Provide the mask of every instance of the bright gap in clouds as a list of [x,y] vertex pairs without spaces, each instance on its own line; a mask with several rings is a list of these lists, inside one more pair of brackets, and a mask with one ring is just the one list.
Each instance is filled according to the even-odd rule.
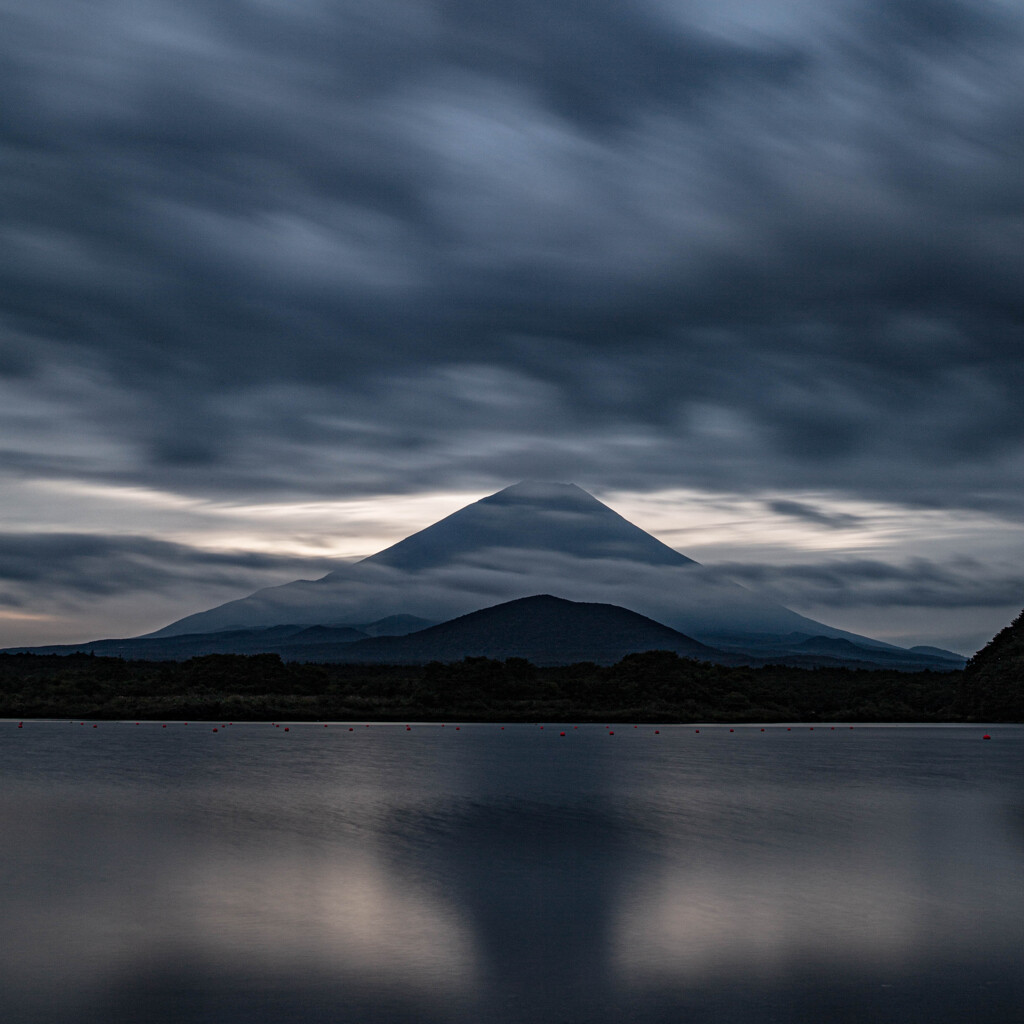
[[[153,536],[207,550],[240,551],[309,558],[350,559],[368,556],[439,520],[493,491],[464,491],[372,496],[357,499],[234,503],[201,499],[153,489],[58,481],[36,481],[11,489],[6,528],[27,531],[68,530],[63,510],[74,505],[76,531]],[[969,551],[999,549],[1009,532],[1024,535],[1020,527],[987,513],[952,510],[913,509],[877,502],[838,499],[822,493],[740,495],[679,489],[643,494],[619,491],[610,492],[594,487],[592,493],[619,514],[682,553],[709,565],[738,561],[784,562],[828,554],[888,556],[924,555],[958,545]]]

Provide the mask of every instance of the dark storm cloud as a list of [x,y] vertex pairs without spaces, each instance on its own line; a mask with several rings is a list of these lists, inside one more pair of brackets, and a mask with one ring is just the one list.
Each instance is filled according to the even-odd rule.
[[247,552],[209,551],[147,537],[86,534],[7,534],[0,535],[0,603],[14,608],[27,603],[18,595],[21,587],[30,587],[40,594],[49,591],[70,595],[71,600],[131,593],[148,594],[188,584],[252,587],[265,578],[307,572],[319,577],[331,567],[325,561]]
[[852,527],[860,522],[859,517],[843,513],[833,513],[827,512],[806,503],[781,499],[764,503],[765,507],[771,512],[795,518],[806,522],[840,529]]
[[24,418],[5,430],[0,460],[27,475],[71,475],[197,492],[294,490],[351,494],[551,476],[611,486],[822,487],[891,500],[1020,509],[1012,472],[1024,433],[1020,211],[1024,205],[1024,16],[1014,5],[948,0],[825,2],[795,16],[787,4],[749,30],[721,13],[743,6],[594,3],[237,3],[159,2],[141,8],[44,0],[8,13],[1,42],[0,384],[63,415],[80,442],[73,452],[56,437],[30,444]]
[[1024,572],[965,558],[954,558],[945,563],[917,557],[901,565],[866,559],[836,559],[820,564],[763,565],[724,563],[714,567],[714,572],[796,606],[847,607],[985,608],[1014,607],[1024,602]]

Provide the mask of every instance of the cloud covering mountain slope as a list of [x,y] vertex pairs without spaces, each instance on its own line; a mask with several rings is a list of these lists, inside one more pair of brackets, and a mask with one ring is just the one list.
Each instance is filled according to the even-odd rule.
[[679,553],[632,524],[573,484],[524,481],[477,501],[387,549],[315,581],[302,580],[269,589],[174,622],[150,636],[158,637],[246,628],[264,628],[282,623],[355,624],[406,613],[439,622],[505,601],[548,593],[575,602],[614,603],[714,646],[721,640],[753,644],[772,636],[795,633],[867,640],[809,619],[747,589]]

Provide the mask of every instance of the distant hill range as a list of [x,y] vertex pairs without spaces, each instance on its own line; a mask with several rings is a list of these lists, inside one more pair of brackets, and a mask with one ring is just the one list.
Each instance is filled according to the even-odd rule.
[[409,663],[475,656],[524,657],[541,664],[614,661],[628,653],[657,649],[733,664],[848,665],[852,667],[949,670],[963,667],[965,658],[933,647],[907,650],[812,620],[734,582],[665,545],[574,484],[523,481],[473,503],[383,551],[313,581],[295,581],[183,618],[145,637],[16,650],[52,653],[83,651],[151,659],[183,659],[202,654],[276,652],[286,659]]
[[636,612],[610,604],[574,602],[548,595],[535,595],[472,612],[449,621],[399,635],[399,623],[387,624],[388,634],[368,635],[370,630],[380,630],[381,623],[371,623],[365,628],[293,625],[180,636],[101,640],[88,644],[25,649],[37,653],[83,653],[146,660],[183,660],[200,655],[274,653],[289,661],[370,664],[423,664],[433,661],[451,662],[467,657],[522,658],[540,666],[589,662],[612,665],[628,654],[652,650],[671,651],[683,657],[734,665],[779,663],[802,667],[833,666],[948,671],[961,667],[964,660],[951,653],[938,656],[860,646],[844,639],[790,634],[769,652],[767,640],[762,644],[762,656],[711,647]]

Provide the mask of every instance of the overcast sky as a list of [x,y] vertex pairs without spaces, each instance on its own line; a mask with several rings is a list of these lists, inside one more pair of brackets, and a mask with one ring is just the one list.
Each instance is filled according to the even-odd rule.
[[324,574],[338,558],[370,553],[480,496],[524,477],[573,480],[673,546],[830,624],[896,641],[974,650],[1024,606],[1024,315],[1024,6],[1016,0],[388,0],[82,0],[0,0],[0,645],[136,634],[264,585]]

